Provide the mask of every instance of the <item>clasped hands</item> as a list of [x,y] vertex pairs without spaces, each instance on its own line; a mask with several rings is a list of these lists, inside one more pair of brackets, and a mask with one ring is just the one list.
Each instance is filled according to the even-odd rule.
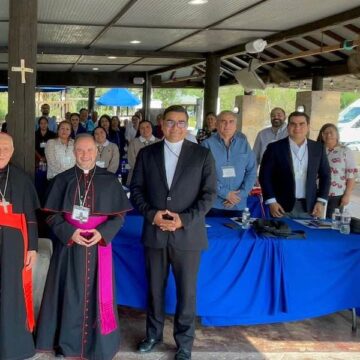
[[239,196],[240,190],[236,190],[238,191],[230,191],[227,195],[226,199],[223,203],[224,207],[229,209],[232,208],[241,201],[241,197]]
[[172,212],[168,210],[158,210],[155,215],[154,219],[153,220],[153,224],[154,224],[159,227],[162,231],[172,231],[172,232],[183,227],[183,226],[182,222],[178,213]]
[[[87,247],[90,247],[98,243],[102,238],[102,236],[98,230],[94,229],[86,229],[88,230],[80,229],[76,229],[72,236],[72,239],[76,244]],[[81,234],[85,234],[84,233],[88,234],[92,234],[91,238],[88,239],[81,235]]]

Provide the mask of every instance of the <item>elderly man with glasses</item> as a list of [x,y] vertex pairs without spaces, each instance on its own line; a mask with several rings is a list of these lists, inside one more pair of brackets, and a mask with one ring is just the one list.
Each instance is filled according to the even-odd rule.
[[140,149],[135,166],[131,183],[131,200],[133,204],[145,218],[142,237],[145,248],[146,270],[149,283],[149,292],[146,329],[146,337],[139,345],[138,352],[145,353],[151,351],[155,345],[162,341],[165,316],[164,311],[164,300],[166,284],[170,266],[171,265],[177,288],[177,304],[174,322],[174,336],[177,347],[176,360],[190,360],[195,331],[196,289],[196,283],[201,251],[207,247],[207,237],[205,225],[205,214],[209,211],[216,196],[216,181],[214,160],[209,150],[186,140],[188,121],[188,114],[182,106],[174,105],[165,110],[162,122],[162,129],[164,133],[164,140]]

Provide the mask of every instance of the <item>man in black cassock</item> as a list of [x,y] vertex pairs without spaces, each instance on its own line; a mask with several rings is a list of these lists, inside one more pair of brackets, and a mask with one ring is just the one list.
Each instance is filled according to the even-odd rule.
[[35,189],[30,178],[20,169],[9,163],[14,150],[12,138],[8,134],[0,133],[0,140],[0,360],[23,359],[33,356],[35,352],[32,332],[35,325],[32,294],[32,268],[35,262],[38,242],[36,216],[35,211],[39,206]]
[[178,349],[174,360],[190,360],[195,333],[196,287],[201,251],[207,248],[207,235],[205,225],[205,215],[210,209],[216,197],[216,179],[215,162],[209,150],[186,140],[188,121],[188,114],[183,106],[173,105],[164,110],[163,123],[164,140],[142,149],[138,154],[131,184],[131,201],[144,217],[142,237],[145,249],[145,260],[149,287],[146,329],[146,337],[138,346],[139,353],[151,352],[155,345],[162,341],[165,318],[165,291],[169,270],[171,265],[176,285],[177,301],[173,334]]
[[130,205],[121,185],[114,174],[95,166],[97,149],[93,136],[82,134],[76,138],[74,148],[76,166],[56,176],[51,184],[45,204],[45,210],[53,213],[47,220],[55,236],[54,243],[54,252],[52,256],[38,321],[36,344],[38,351],[53,351],[57,354],[69,357],[103,360],[112,359],[119,348],[119,335],[118,318],[115,301],[111,246],[111,241],[122,225],[124,212],[130,209]]

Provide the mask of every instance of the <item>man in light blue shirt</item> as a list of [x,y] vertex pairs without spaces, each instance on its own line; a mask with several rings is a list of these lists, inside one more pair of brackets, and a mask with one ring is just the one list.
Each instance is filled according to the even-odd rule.
[[217,118],[217,133],[203,141],[201,145],[209,149],[212,153],[215,159],[217,180],[217,199],[211,212],[214,215],[228,215],[238,216],[246,206],[247,202],[247,197],[255,182],[256,178],[256,165],[255,154],[251,149],[245,135],[237,131],[236,127],[237,119],[235,114],[230,111],[222,111]]

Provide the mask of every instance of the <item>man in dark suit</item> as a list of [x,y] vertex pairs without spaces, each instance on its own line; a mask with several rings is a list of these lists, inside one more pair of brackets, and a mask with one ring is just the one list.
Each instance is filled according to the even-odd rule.
[[310,217],[310,215],[321,218],[324,214],[324,207],[327,202],[329,191],[331,175],[327,157],[323,144],[314,141],[307,138],[310,120],[308,115],[297,111],[290,114],[288,120],[288,137],[268,145],[261,162],[259,178],[263,193],[265,203],[269,205],[272,217],[281,217],[285,215],[295,218],[303,218]]
[[145,218],[142,237],[145,248],[146,269],[149,283],[149,296],[146,329],[146,337],[139,345],[139,351],[143,353],[151,351],[156,344],[162,341],[165,315],[164,310],[164,295],[170,264],[174,275],[177,291],[177,304],[174,322],[174,337],[178,349],[175,360],[184,360],[191,359],[191,351],[195,334],[196,282],[201,250],[207,248],[207,236],[205,226],[205,215],[211,207],[216,197],[216,176],[214,160],[209,150],[186,140],[188,120],[188,114],[183,107],[175,105],[165,109],[162,121],[164,140],[144,148],[139,152],[133,174],[131,185],[131,201]]

